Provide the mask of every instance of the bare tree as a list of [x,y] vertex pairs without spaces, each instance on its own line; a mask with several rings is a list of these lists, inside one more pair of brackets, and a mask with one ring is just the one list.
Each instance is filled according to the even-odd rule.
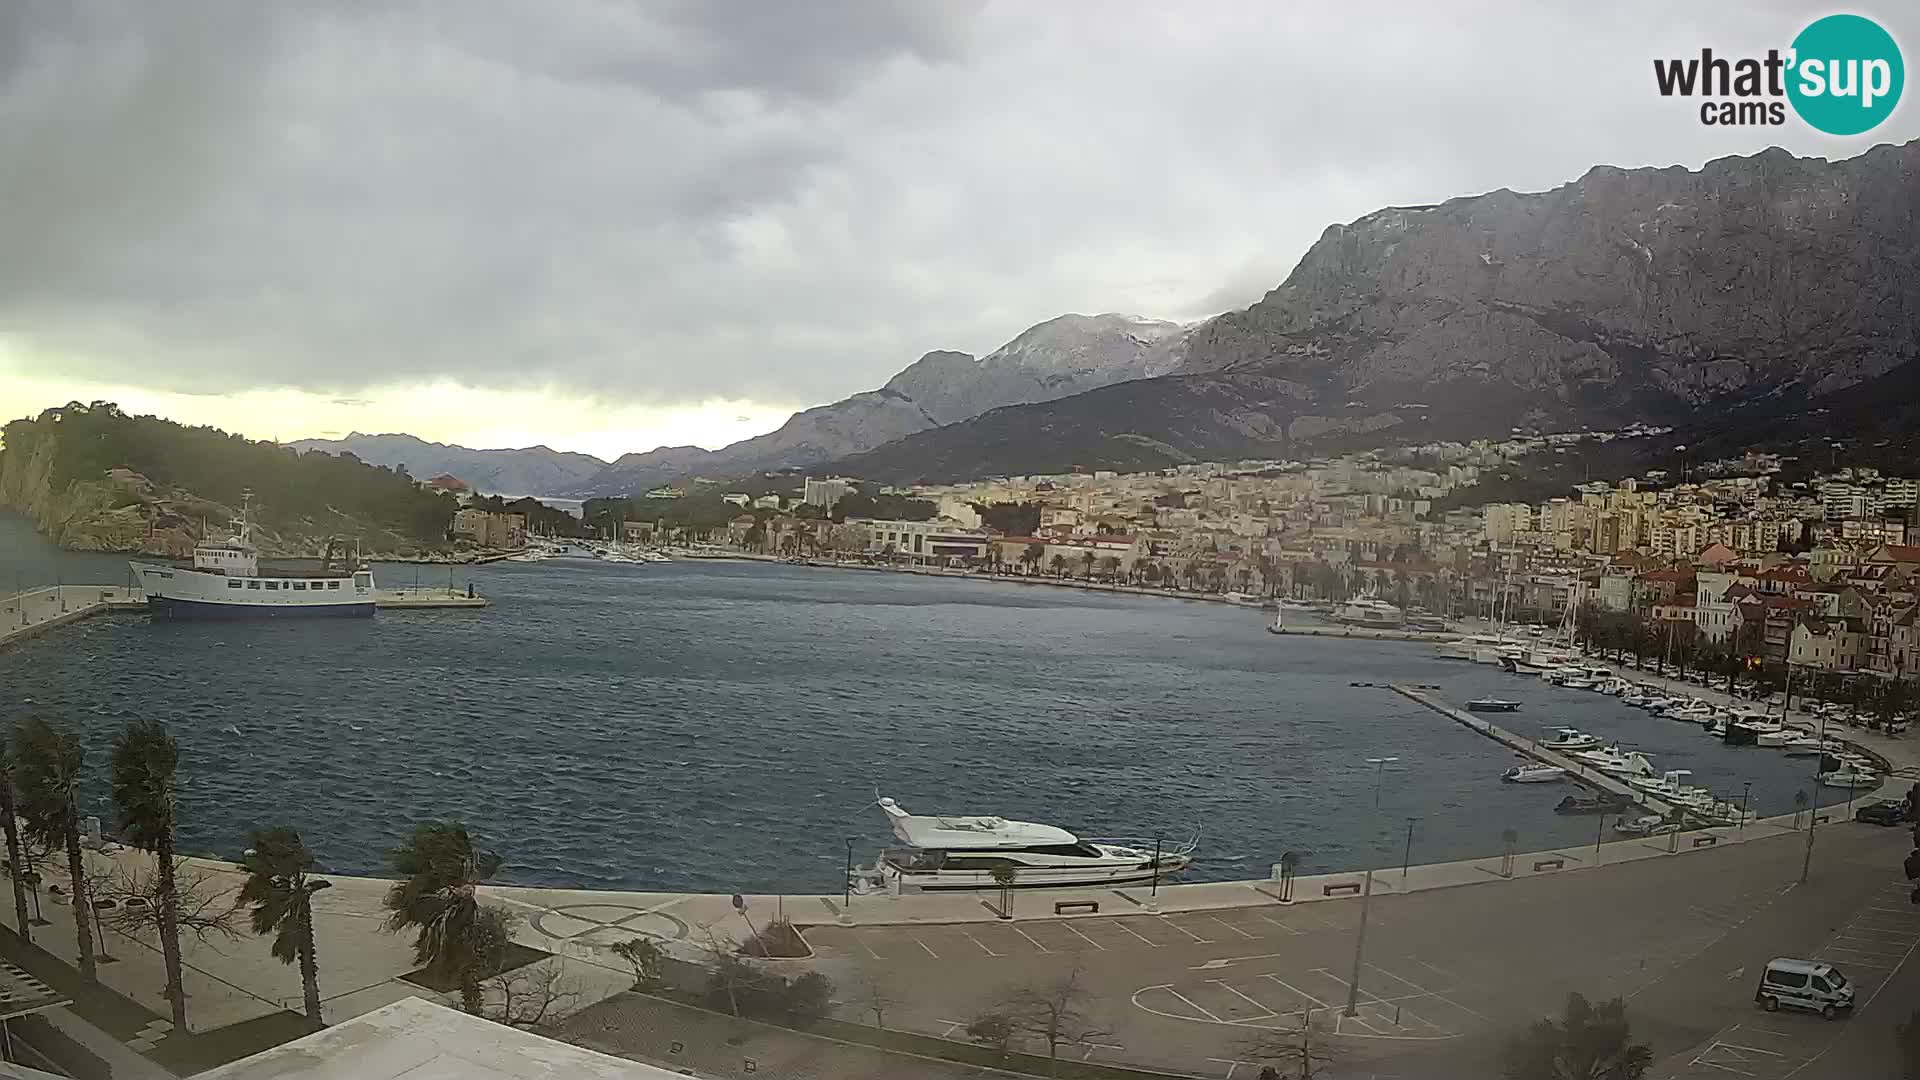
[[709,995],[715,997],[724,996],[729,1012],[736,1017],[741,1015],[739,1001],[743,991],[750,992],[761,977],[758,969],[739,954],[737,948],[730,940],[719,937],[710,926],[700,927],[702,937],[700,948],[705,955],[710,972]]
[[[203,869],[193,868],[184,857],[174,856],[172,863],[178,931],[205,944],[216,937],[234,941],[240,938],[247,912],[237,905],[237,894],[223,881]],[[139,938],[150,931],[158,941],[164,878],[157,863],[135,870],[114,862],[109,868],[93,870],[88,876],[88,893],[98,901],[113,901],[99,917],[111,930]]]
[[1333,1044],[1323,1029],[1315,1022],[1310,1013],[1302,1013],[1299,1027],[1294,1029],[1263,1029],[1240,1044],[1238,1052],[1243,1059],[1263,1064],[1290,1080],[1312,1080],[1326,1075],[1338,1059]]
[[1009,1053],[1011,1043],[1017,1032],[1013,1019],[1001,1008],[991,1008],[975,1016],[966,1026],[965,1031],[972,1042],[997,1051],[1003,1056]]
[[856,981],[854,985],[854,1003],[873,1015],[875,1028],[885,1029],[885,1013],[899,1001],[894,995],[892,984],[879,969],[870,965],[861,965],[856,972]]
[[515,1027],[540,1028],[551,1019],[557,1020],[580,1001],[582,994],[576,982],[568,978],[556,959],[497,974],[483,981],[482,990],[486,1000],[482,1015],[497,1022]]
[[1093,996],[1086,985],[1080,958],[1076,955],[1066,973],[1050,981],[1022,986],[1009,991],[995,1012],[1005,1016],[1014,1032],[1044,1042],[1047,1046],[1050,1076],[1056,1074],[1060,1046],[1081,1043],[1110,1032],[1095,1026],[1086,1012]]

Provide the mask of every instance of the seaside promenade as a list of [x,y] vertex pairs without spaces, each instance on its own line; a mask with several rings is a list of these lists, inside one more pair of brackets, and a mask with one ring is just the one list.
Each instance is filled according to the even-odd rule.
[[[819,967],[841,985],[841,1018],[864,1023],[853,990],[863,980],[885,977],[901,989],[889,1027],[947,1038],[1008,980],[1043,978],[1079,963],[1095,976],[1097,1008],[1125,1033],[1075,1051],[1093,1059],[1220,1077],[1233,1072],[1232,1041],[1309,1015],[1367,1059],[1392,1060],[1470,1058],[1558,992],[1629,993],[1667,979],[1698,980],[1695,957],[1759,925],[1780,936],[1748,944],[1754,955],[1830,953],[1864,983],[1895,973],[1920,937],[1920,914],[1876,929],[1902,951],[1860,955],[1856,938],[1796,943],[1796,936],[1845,924],[1897,874],[1905,832],[1848,824],[1824,812],[1809,887],[1795,889],[1810,822],[1789,816],[1652,838],[1616,839],[1598,822],[1595,842],[1444,863],[1259,880],[1097,890],[1018,890],[1005,918],[994,895],[746,895],[744,915],[727,895],[483,886],[482,897],[520,915],[514,940],[551,956],[579,1008],[622,994],[632,980],[610,947],[633,936],[650,936],[691,962],[779,917],[801,926],[814,956],[783,965]],[[383,931],[385,879],[328,875],[331,887],[315,898],[324,1015],[332,1022],[432,990],[412,981],[410,939]],[[193,1031],[244,1030],[301,1009],[298,969],[269,957],[264,939],[244,936],[182,942]],[[113,1033],[132,1048],[167,1059],[163,969],[151,935],[105,928],[101,981],[145,1017]],[[1688,1048],[1751,991],[1723,968],[1696,1018],[1684,993],[1656,1023],[1663,1053]],[[33,941],[51,959],[71,966],[77,949],[63,870],[46,866]],[[237,890],[243,877],[230,862],[195,858],[183,868],[195,891],[222,898]],[[1920,765],[1905,741],[1859,734],[1856,738],[1905,771]],[[140,868],[146,857],[125,849],[87,854],[92,873]],[[1363,910],[1372,917],[1367,957],[1353,959]],[[659,1048],[633,1043],[626,1052],[659,1060]],[[11,904],[0,904],[0,924],[14,930]],[[619,1050],[621,1035],[609,1032],[595,1044]]]

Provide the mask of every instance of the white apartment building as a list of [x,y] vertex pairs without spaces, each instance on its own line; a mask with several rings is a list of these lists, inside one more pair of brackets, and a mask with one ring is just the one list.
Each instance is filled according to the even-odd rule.
[[852,490],[850,482],[840,478],[818,480],[807,478],[804,483],[802,503],[817,506],[825,510],[831,510],[835,504]]
[[939,565],[955,558],[984,558],[990,538],[989,534],[979,528],[971,528],[951,519],[936,518],[928,521],[882,520],[858,519],[857,523],[867,529],[867,551],[873,555],[903,556],[920,565]]

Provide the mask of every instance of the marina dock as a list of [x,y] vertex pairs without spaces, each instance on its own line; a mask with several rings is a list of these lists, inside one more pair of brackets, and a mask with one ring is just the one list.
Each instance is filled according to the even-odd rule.
[[1401,684],[1391,684],[1394,691],[1518,752],[1525,754],[1543,763],[1565,769],[1569,775],[1587,786],[1631,799],[1651,813],[1666,817],[1673,813],[1675,807],[1592,767],[1583,764],[1569,756],[1540,746],[1537,740],[1521,736],[1436,699],[1426,692]]
[[464,590],[438,587],[428,588],[378,589],[374,603],[377,610],[451,608],[476,609],[490,606],[490,599]]
[[122,587],[89,585],[65,585],[39,588],[0,599],[0,647],[33,637],[49,629],[112,610],[145,610],[145,596],[137,590]]
[[1431,642],[1435,643],[1458,640],[1463,636],[1455,632],[1429,631],[1415,631],[1336,625],[1268,626],[1269,632],[1280,635],[1402,641]]

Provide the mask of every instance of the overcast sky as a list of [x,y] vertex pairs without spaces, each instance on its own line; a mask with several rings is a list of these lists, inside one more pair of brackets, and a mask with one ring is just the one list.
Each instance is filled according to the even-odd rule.
[[[1912,100],[1868,137],[1829,139],[1791,119],[1786,127],[1703,128],[1692,105],[1654,93],[1653,57],[1782,48],[1827,5],[1663,2],[1599,4],[982,2],[477,0],[393,4],[8,0],[0,5],[0,409],[8,418],[72,399],[113,398],[128,407],[280,439],[390,429],[485,446],[540,443],[608,455],[682,441],[714,446],[777,426],[790,411],[874,387],[932,348],[985,353],[1033,323],[1070,310],[1193,319],[1251,302],[1280,281],[1323,228],[1386,204],[1427,202],[1502,187],[1538,191],[1576,178],[1592,165],[1690,165],[1773,146],[1836,158],[1920,134]],[[1920,21],[1908,4],[1852,9],[1881,20],[1915,57]]]

